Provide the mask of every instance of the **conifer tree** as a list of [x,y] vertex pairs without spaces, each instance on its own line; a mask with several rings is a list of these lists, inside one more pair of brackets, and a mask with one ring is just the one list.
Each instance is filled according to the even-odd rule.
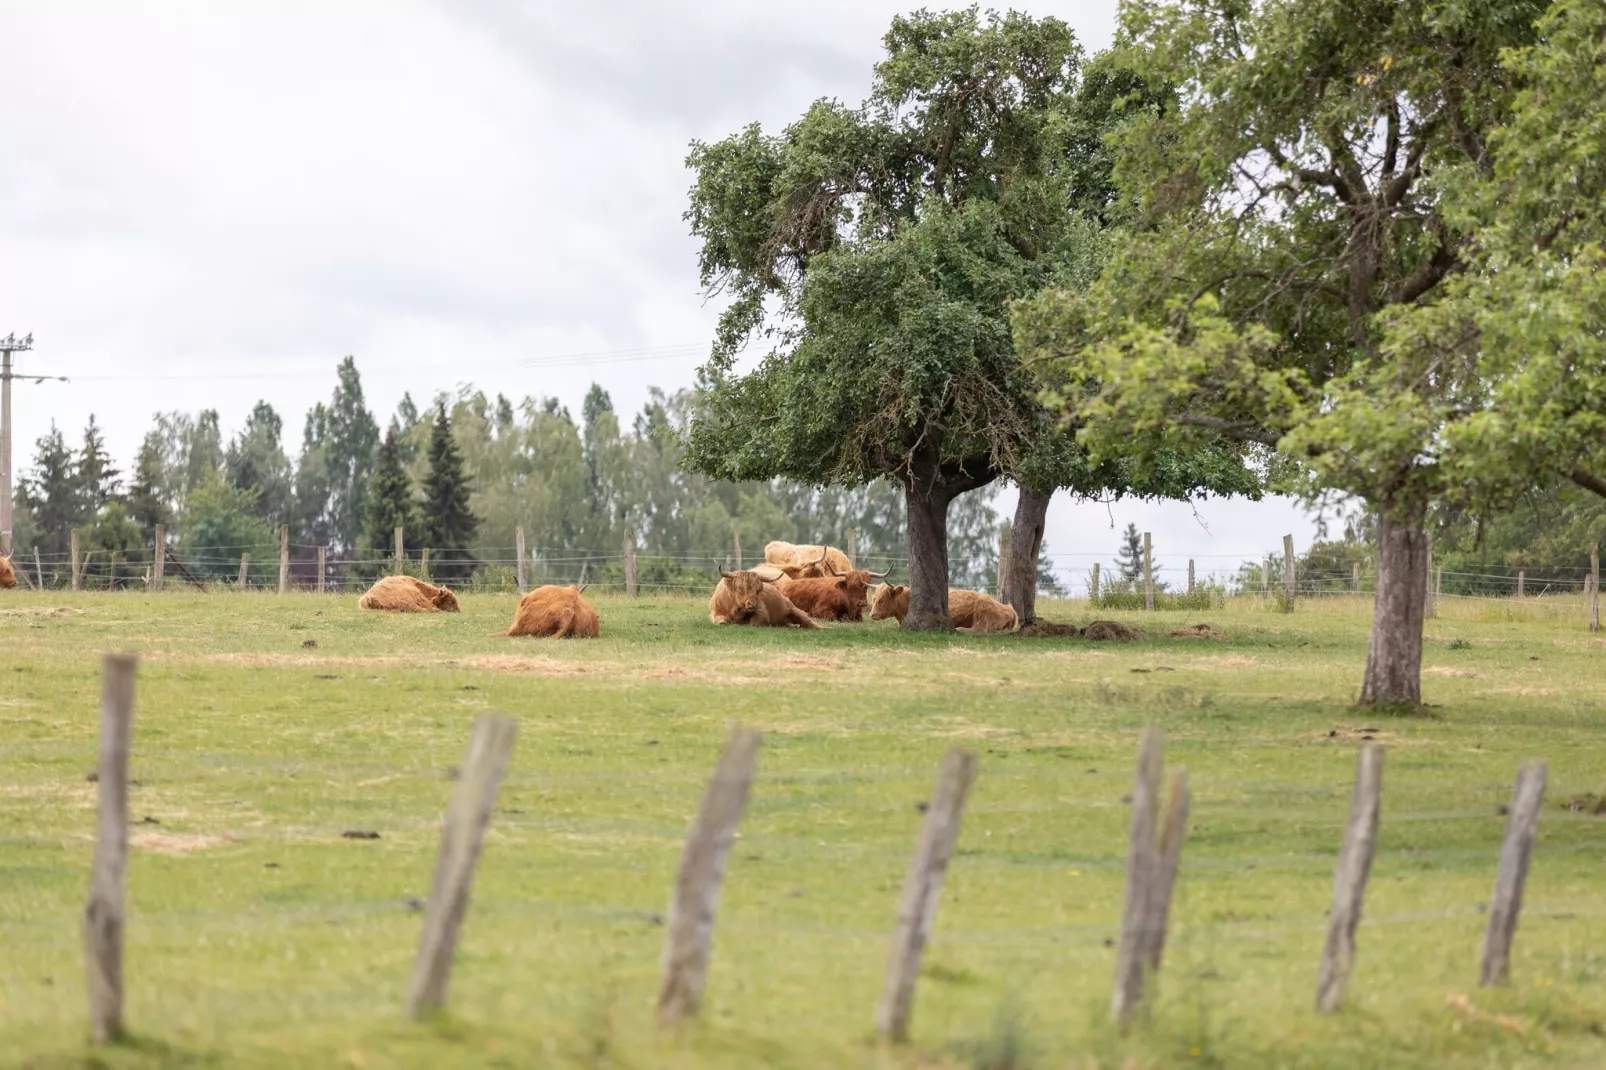
[[80,523],[91,523],[116,495],[119,488],[119,470],[113,466],[112,460],[105,447],[103,434],[92,413],[84,433],[84,444],[77,463],[78,517]]
[[60,554],[68,548],[70,531],[78,521],[78,484],[75,459],[59,430],[52,421],[50,431],[37,441],[32,477],[28,484],[28,499],[38,532],[37,544],[43,553]]
[[154,432],[146,435],[136,459],[134,478],[128,497],[129,516],[139,525],[144,539],[152,538],[156,524],[170,523],[170,512],[163,496],[164,468],[159,434]]
[[1117,566],[1121,579],[1130,583],[1136,583],[1142,576],[1143,558],[1142,539],[1134,523],[1129,523],[1122,537],[1122,543],[1117,554]]
[[410,552],[420,548],[421,531],[410,477],[403,465],[400,445],[396,431],[392,426],[376,454],[376,463],[365,503],[365,540],[371,553],[382,558],[393,545],[395,528],[402,528],[404,533],[404,547]]
[[443,402],[438,405],[429,446],[429,468],[424,481],[423,523],[424,541],[431,548],[440,564],[432,571],[442,581],[461,581],[471,575],[475,564],[470,548],[479,521],[470,508],[470,479],[465,470],[461,454],[453,437],[451,425]]

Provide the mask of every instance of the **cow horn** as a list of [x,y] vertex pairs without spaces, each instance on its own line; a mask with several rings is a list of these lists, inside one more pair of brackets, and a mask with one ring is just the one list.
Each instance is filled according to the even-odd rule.
[[724,578],[731,578],[736,574],[725,571],[722,567],[718,567],[719,575]]
[[805,563],[809,565],[813,565],[823,563],[826,559],[828,552],[828,548],[822,547],[821,555],[814,561]]
[[581,583],[577,589],[577,593],[581,593],[591,585],[590,583]]
[[890,574],[891,569],[889,569],[879,573],[867,570],[865,570],[870,576],[876,579],[883,579]]

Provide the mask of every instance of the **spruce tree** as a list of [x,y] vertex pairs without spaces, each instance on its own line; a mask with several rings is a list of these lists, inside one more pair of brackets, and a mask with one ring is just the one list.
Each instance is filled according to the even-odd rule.
[[33,474],[29,482],[28,497],[38,533],[37,544],[42,552],[56,554],[67,552],[71,530],[79,521],[79,487],[75,459],[53,421],[49,433],[37,440]]
[[92,413],[84,433],[84,444],[77,463],[78,523],[91,523],[116,495],[119,488],[119,470],[114,467],[105,446],[103,434]]
[[1129,523],[1122,537],[1122,544],[1117,553],[1117,569],[1122,580],[1134,584],[1141,578],[1143,570],[1143,550],[1141,536],[1137,530],[1135,523]]
[[478,525],[478,519],[470,509],[470,479],[464,469],[463,459],[454,439],[444,403],[439,403],[432,430],[428,453],[429,469],[424,481],[423,526],[425,543],[432,550],[440,564],[433,569],[434,575],[445,582],[460,581],[471,575],[476,562],[470,552],[470,545]]
[[410,552],[420,548],[421,533],[411,480],[403,464],[400,445],[396,431],[392,426],[376,454],[376,463],[366,497],[364,534],[366,543],[373,556],[383,557],[393,549],[395,528],[401,527],[404,533],[404,547]]
[[170,513],[163,496],[164,470],[160,437],[157,432],[150,432],[144,439],[137,457],[133,483],[130,488],[128,499],[129,516],[139,525],[144,539],[153,538],[155,525],[170,523]]

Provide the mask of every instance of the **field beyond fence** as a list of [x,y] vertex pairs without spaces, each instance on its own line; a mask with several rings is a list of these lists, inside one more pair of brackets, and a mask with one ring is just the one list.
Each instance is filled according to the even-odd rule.
[[[923,1067],[1444,1066],[1597,1067],[1606,1064],[1606,691],[1606,642],[1585,630],[1580,593],[1502,600],[1441,598],[1427,632],[1424,717],[1368,720],[1350,709],[1364,655],[1370,598],[1339,593],[1300,601],[1291,615],[1255,594],[1228,597],[1206,612],[1096,611],[1145,630],[1138,642],[904,634],[885,621],[813,631],[714,628],[701,598],[597,594],[603,639],[559,643],[498,638],[517,602],[513,593],[468,592],[461,615],[393,616],[358,612],[354,593],[271,597],[179,588],[163,592],[0,591],[0,1067],[313,1066]],[[91,1051],[80,931],[95,835],[101,651],[141,652],[130,761],[125,1043]],[[764,734],[751,789],[724,875],[701,1009],[687,1027],[665,1031],[654,1021],[671,894],[686,834],[733,720]],[[1185,765],[1191,799],[1161,970],[1125,1035],[1111,1021],[1139,735],[1150,724],[1164,731],[1166,772]],[[494,802],[441,1017],[411,1024],[404,1015],[446,809],[476,717],[490,710],[514,717],[518,735]],[[913,999],[908,1044],[883,1048],[873,1032],[906,876],[942,757],[958,747],[977,759]],[[1342,1009],[1316,1013],[1317,972],[1362,743],[1384,748],[1378,841]],[[1479,987],[1480,957],[1516,770],[1529,758],[1548,762],[1548,775],[1507,984]],[[1042,616],[1085,625],[1095,614],[1082,601],[1046,601]],[[1171,631],[1201,622],[1210,638],[1172,638]]]

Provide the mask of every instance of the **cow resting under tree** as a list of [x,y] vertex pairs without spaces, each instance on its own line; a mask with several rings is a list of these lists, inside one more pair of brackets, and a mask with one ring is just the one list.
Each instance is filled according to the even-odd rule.
[[751,571],[727,572],[721,568],[721,579],[710,598],[710,618],[713,623],[816,629],[820,626],[757,573]]

